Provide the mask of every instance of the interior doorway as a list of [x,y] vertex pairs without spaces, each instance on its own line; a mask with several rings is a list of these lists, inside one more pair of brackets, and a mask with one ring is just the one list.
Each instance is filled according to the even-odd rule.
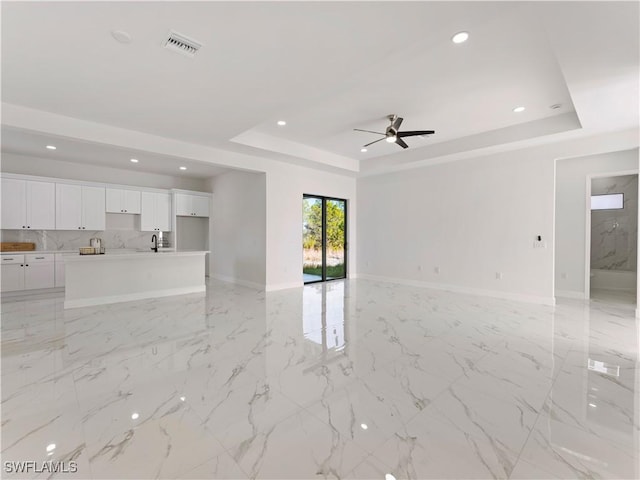
[[347,241],[347,200],[308,194],[303,194],[303,220],[302,224],[303,234],[303,280],[305,284],[346,278],[347,272]]
[[590,208],[587,217],[587,243],[588,247],[586,277],[585,282],[591,299],[595,301],[632,305],[636,303],[637,282],[638,232],[638,173],[633,174],[615,174],[599,175],[590,177],[588,187]]

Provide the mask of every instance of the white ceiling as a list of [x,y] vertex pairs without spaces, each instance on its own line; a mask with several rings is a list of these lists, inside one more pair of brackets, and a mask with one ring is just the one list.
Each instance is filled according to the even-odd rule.
[[[182,177],[207,178],[227,172],[229,169],[214,165],[166,155],[131,149],[125,149],[106,144],[87,142],[72,138],[67,138],[49,135],[37,132],[2,127],[2,148],[3,152],[43,158],[60,160],[122,169],[136,172],[140,171]],[[46,145],[56,146],[56,150],[47,150]],[[138,159],[138,163],[131,163],[130,158]],[[180,170],[179,166],[185,166],[187,170]]]
[[[590,132],[638,126],[639,43],[637,2],[373,2],[2,2],[2,102],[224,150],[274,158],[274,153],[296,158],[360,159],[360,170],[410,163],[465,149],[513,142],[515,130],[519,141],[580,129]],[[408,138],[409,150],[380,141],[361,154],[360,147],[378,137],[353,131],[354,127],[384,132],[388,113],[404,117],[403,130],[435,129],[435,136]],[[161,48],[171,28],[205,44],[194,59]],[[3,148],[41,150],[37,135],[16,137],[14,128],[3,139]],[[109,32],[116,29],[128,32],[134,41],[127,45],[116,42]],[[451,35],[462,30],[470,31],[470,41],[457,46],[450,41]],[[77,162],[87,158],[86,143],[75,151],[70,140],[68,146]],[[104,148],[100,162],[120,162]],[[511,111],[518,104],[527,107],[521,114]],[[280,118],[289,122],[284,128],[275,124]],[[559,102],[561,109],[548,108]]]

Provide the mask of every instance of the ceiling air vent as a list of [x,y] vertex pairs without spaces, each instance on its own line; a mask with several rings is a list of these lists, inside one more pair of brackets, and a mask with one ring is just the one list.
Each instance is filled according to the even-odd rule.
[[202,47],[202,44],[181,34],[171,31],[164,45],[165,48],[182,54],[191,57],[193,57],[198,50]]

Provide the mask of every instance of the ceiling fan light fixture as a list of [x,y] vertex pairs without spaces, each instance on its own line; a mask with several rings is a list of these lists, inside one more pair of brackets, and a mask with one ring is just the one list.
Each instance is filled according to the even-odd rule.
[[519,113],[524,111],[525,109],[526,108],[522,106],[518,106],[512,109],[514,113]]
[[361,147],[361,152],[365,152],[367,147],[384,140],[389,143],[394,143],[405,150],[410,147],[404,140],[404,138],[418,136],[435,134],[435,130],[422,130],[400,131],[400,128],[403,121],[403,118],[393,114],[386,116],[390,122],[384,133],[375,131],[359,129],[353,129],[356,131],[371,133],[378,135],[380,135],[380,138],[366,144]]
[[459,44],[463,43],[467,41],[469,37],[469,33],[465,31],[461,31],[461,32],[456,33],[451,39],[453,43],[458,44]]
[[360,151],[363,153],[364,153],[368,151],[367,148],[362,147]]

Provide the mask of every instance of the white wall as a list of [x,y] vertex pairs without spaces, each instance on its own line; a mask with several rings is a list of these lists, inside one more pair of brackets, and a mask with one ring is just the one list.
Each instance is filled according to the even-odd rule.
[[228,281],[260,288],[264,288],[266,275],[266,183],[264,174],[234,171],[211,178],[210,185],[214,193],[212,214],[209,220],[211,241],[210,270],[212,276]]
[[202,179],[178,176],[173,176],[133,171],[126,169],[122,169],[85,164],[60,160],[49,159],[12,154],[3,152],[0,167],[1,172],[59,178],[100,182],[136,186],[169,189],[174,188],[198,191],[209,191],[209,186],[206,179]]
[[356,179],[351,177],[300,167],[282,164],[271,166],[267,173],[267,271],[267,290],[275,290],[303,285],[302,274],[302,206],[303,194],[314,194],[347,200],[347,272],[350,277],[357,271],[356,258]]
[[[638,131],[634,130],[566,141],[385,175],[365,177],[358,180],[358,271],[361,276],[474,293],[545,303],[554,303],[554,165],[557,158],[595,153],[638,145]],[[536,235],[541,235],[547,248],[533,248]],[[502,280],[496,279],[496,273],[502,273]]]
[[587,208],[586,203],[586,193],[587,179],[588,175],[634,170],[638,170],[638,148],[559,160],[556,165],[556,246],[555,273],[556,295],[585,298],[585,273],[586,237],[585,233]]
[[[362,179],[358,184],[359,226],[359,272],[369,275],[451,286],[484,292],[495,291],[549,300],[553,295],[551,281],[552,249],[533,249],[534,238],[539,234],[550,246],[553,229],[553,163],[520,152],[497,155],[481,160],[472,160],[439,165],[428,168]],[[502,280],[495,279],[497,272],[502,274]]]

